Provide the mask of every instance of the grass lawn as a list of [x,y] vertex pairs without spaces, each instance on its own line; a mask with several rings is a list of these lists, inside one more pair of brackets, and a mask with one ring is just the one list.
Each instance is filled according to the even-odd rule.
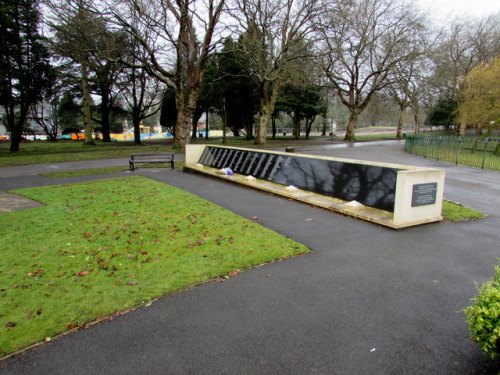
[[0,257],[0,358],[22,348],[122,310],[143,304],[156,298],[220,276],[235,275],[241,270],[256,265],[308,252],[306,247],[248,220],[181,190],[143,177],[125,177],[94,182],[17,190],[18,194],[43,202],[44,206],[28,210],[0,214]]
[[72,161],[89,160],[128,157],[134,153],[178,152],[182,151],[178,149],[172,149],[173,141],[168,140],[152,141],[144,141],[142,145],[137,146],[132,142],[117,142],[105,143],[97,141],[95,146],[84,145],[82,142],[74,141],[65,141],[53,142],[42,141],[21,143],[19,153],[9,153],[10,142],[0,143],[0,167],[9,166]]
[[469,208],[457,203],[445,200],[443,200],[442,213],[444,220],[452,222],[457,222],[471,220],[480,219],[486,216],[482,213],[473,209]]

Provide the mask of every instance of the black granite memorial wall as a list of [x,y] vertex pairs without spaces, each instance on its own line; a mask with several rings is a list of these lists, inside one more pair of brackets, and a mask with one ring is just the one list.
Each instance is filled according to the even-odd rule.
[[230,168],[236,173],[246,175],[288,186],[292,185],[298,188],[330,196],[348,201],[354,200],[364,205],[392,212],[394,211],[394,207],[397,173],[398,169],[392,168],[332,160],[317,159],[289,154],[284,155],[254,151],[207,146],[200,158],[199,163],[214,168]]

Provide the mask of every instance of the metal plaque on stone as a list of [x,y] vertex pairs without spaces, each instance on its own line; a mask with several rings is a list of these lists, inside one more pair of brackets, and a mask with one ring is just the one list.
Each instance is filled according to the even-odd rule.
[[436,203],[437,188],[437,183],[426,183],[422,184],[417,184],[413,185],[412,192],[412,201],[411,206],[414,207],[427,205],[431,205]]

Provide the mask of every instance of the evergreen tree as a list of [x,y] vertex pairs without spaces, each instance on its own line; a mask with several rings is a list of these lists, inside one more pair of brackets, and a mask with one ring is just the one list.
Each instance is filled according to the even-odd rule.
[[430,125],[444,125],[448,130],[451,125],[457,124],[458,103],[455,101],[448,98],[442,97],[437,102],[429,111],[427,120],[426,122]]
[[178,113],[176,105],[176,96],[175,92],[171,87],[167,87],[163,94],[163,98],[161,106],[160,119],[160,125],[166,128],[168,132],[175,136],[175,127]]
[[10,151],[15,152],[19,151],[23,128],[31,106],[41,99],[43,88],[51,85],[53,78],[47,49],[43,39],[37,30],[39,21],[38,1],[34,0],[0,0],[0,43],[1,47],[0,54],[0,103],[4,108],[8,130],[11,132],[11,140]]
[[317,115],[320,115],[326,113],[326,104],[321,95],[320,88],[312,85],[307,85],[303,86],[287,84],[280,89],[280,94],[277,100],[276,107],[276,111],[282,111],[291,116],[294,124],[294,129],[293,134],[297,140],[300,136],[300,128],[301,122],[304,118],[306,121],[305,127],[306,133],[306,138],[308,140],[312,125]]

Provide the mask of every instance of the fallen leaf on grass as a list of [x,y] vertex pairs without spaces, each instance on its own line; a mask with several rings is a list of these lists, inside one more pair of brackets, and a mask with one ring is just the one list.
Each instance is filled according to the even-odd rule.
[[67,329],[70,330],[78,328],[80,326],[76,323],[70,323],[67,325]]
[[42,308],[39,308],[39,309],[35,311],[31,311],[28,315],[27,318],[28,320],[32,320],[35,316],[38,316],[42,314]]
[[39,269],[38,270],[31,272],[27,273],[27,276],[32,277],[37,277],[42,275],[43,271],[44,270]]
[[130,281],[126,284],[130,286],[134,286],[138,284],[137,281]]
[[231,275],[232,277],[237,276],[240,272],[240,270],[238,269],[233,271],[230,273],[230,277]]
[[5,328],[6,327],[9,330],[16,326],[16,322],[10,321],[6,324]]
[[77,272],[76,275],[76,276],[83,277],[89,274],[89,271],[79,271],[81,272]]

